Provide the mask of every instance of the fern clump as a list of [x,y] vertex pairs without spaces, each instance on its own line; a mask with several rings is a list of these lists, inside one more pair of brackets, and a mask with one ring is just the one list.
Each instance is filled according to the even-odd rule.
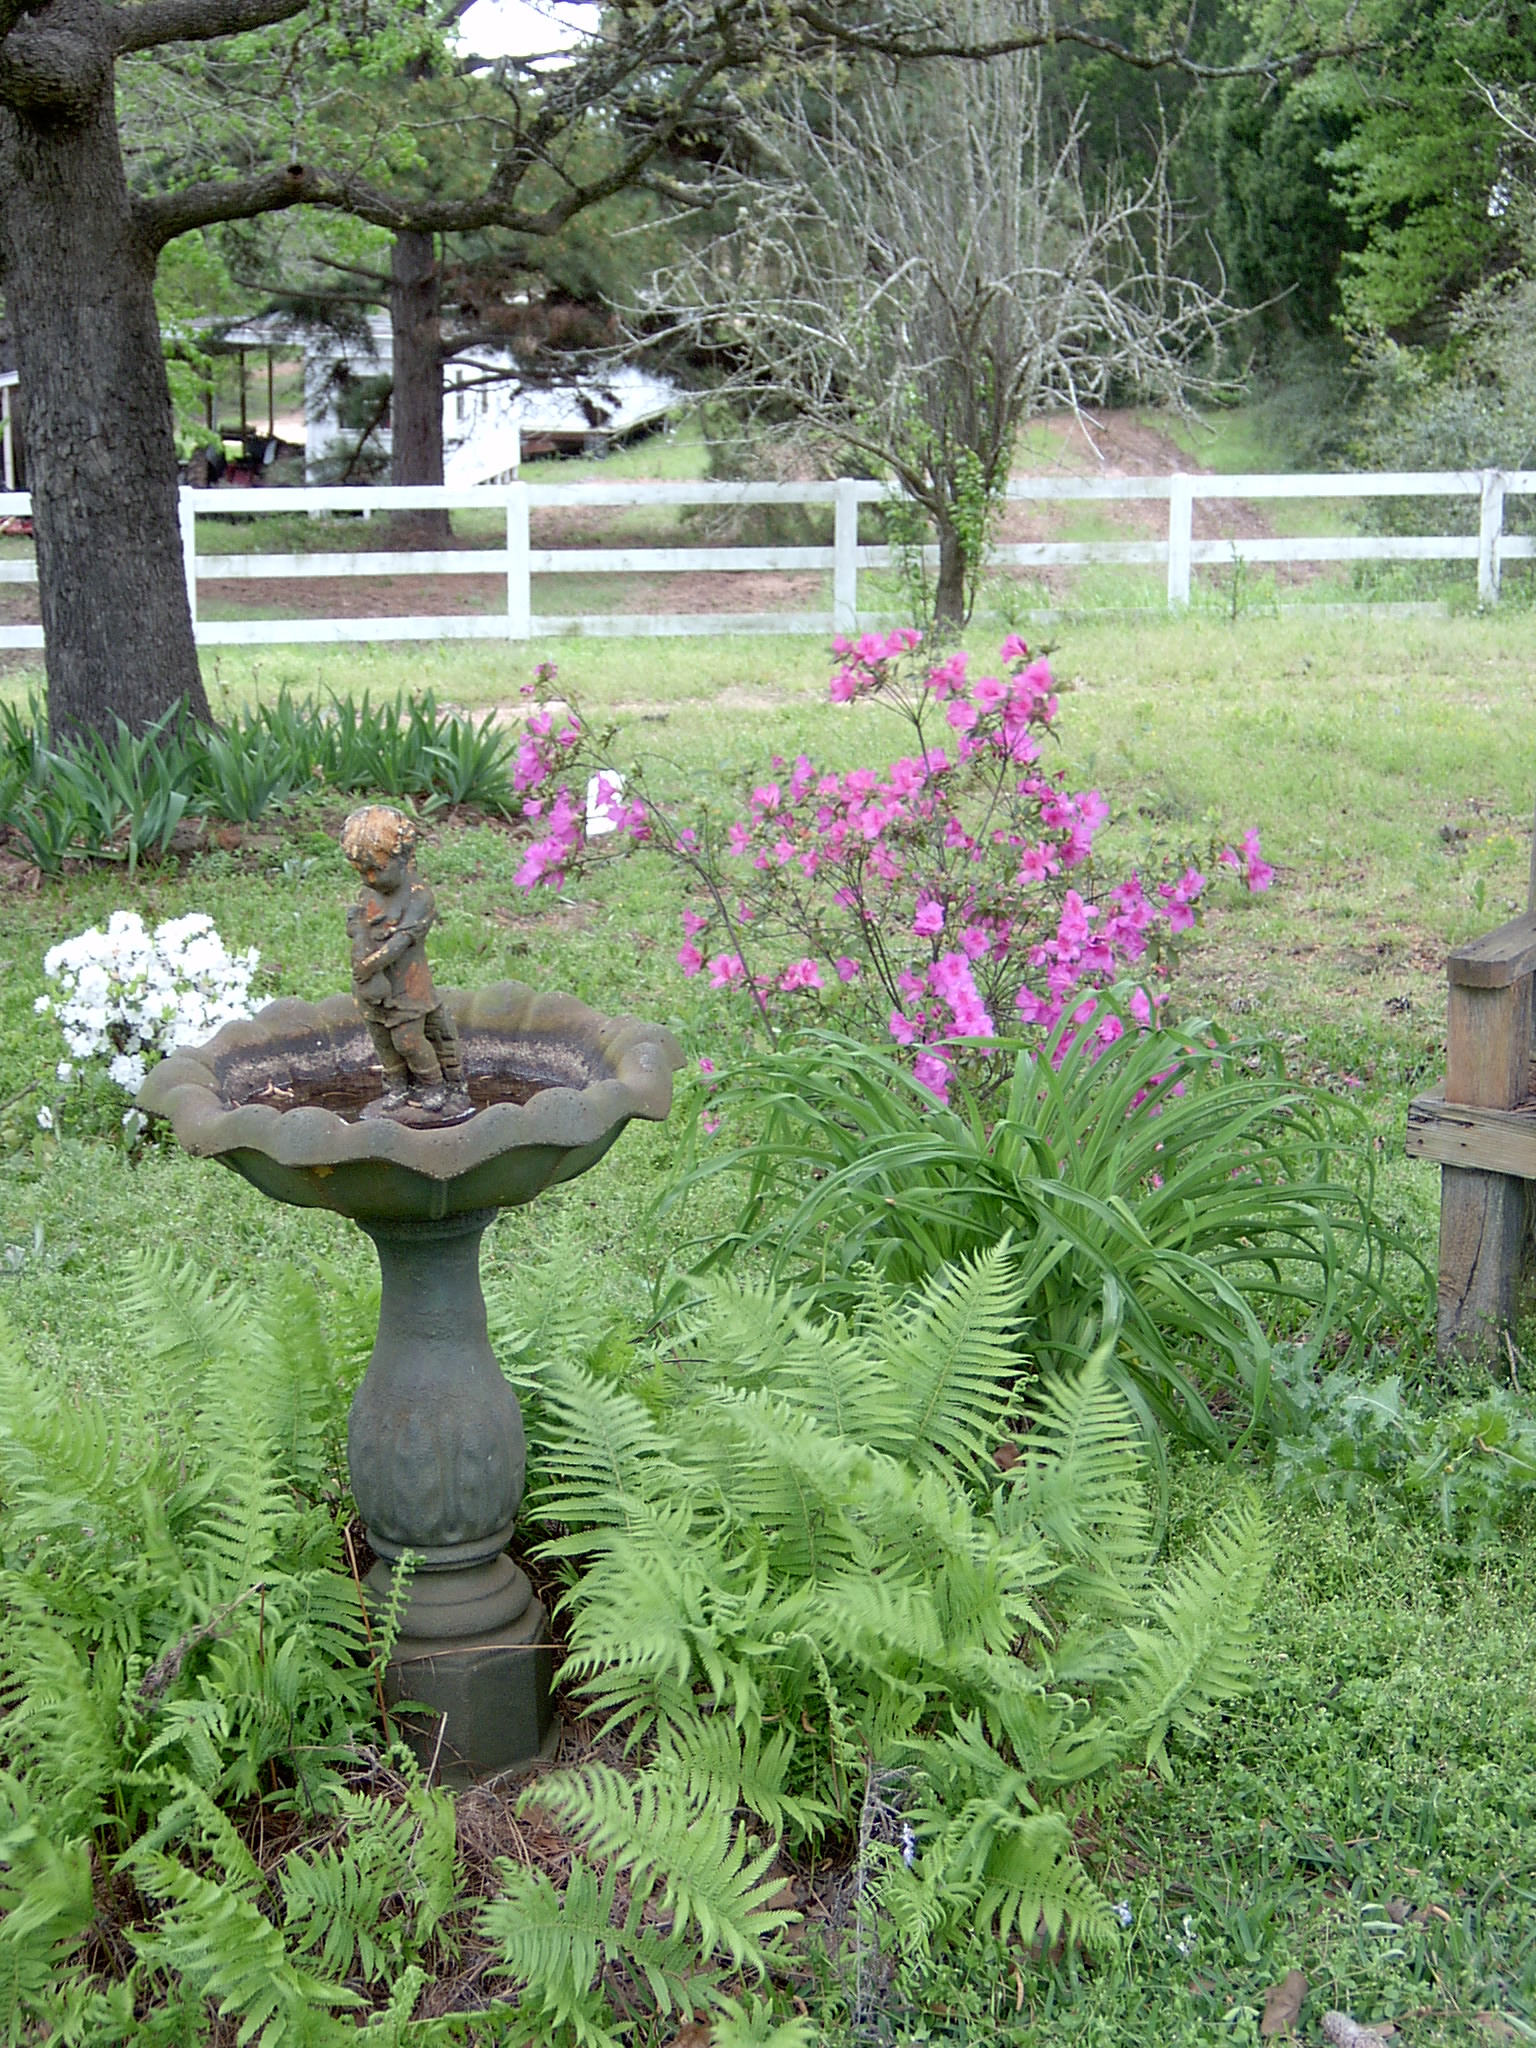
[[[618,1363],[560,1359],[526,1378],[536,1514],[560,1528],[543,1549],[571,1575],[562,1603],[567,1683],[637,1759],[633,1776],[587,1767],[542,1776],[524,1798],[558,1820],[606,1884],[617,1864],[636,1898],[658,1893],[674,1935],[689,1926],[717,1963],[761,1968],[773,1922],[773,1848],[854,1835],[871,1777],[894,1772],[907,1789],[899,1839],[872,1851],[874,1889],[903,1940],[922,1949],[984,1924],[1007,1934],[1110,1938],[1113,1916],[1076,1852],[1071,1820],[1125,1762],[1166,1764],[1169,1737],[1197,1732],[1210,1708],[1241,1689],[1268,1549],[1256,1505],[1244,1500],[1213,1527],[1202,1550],[1160,1570],[1138,1417],[1111,1375],[1112,1339],[1075,1373],[1023,1392],[1012,1333],[1020,1311],[1020,1264],[1004,1241],[898,1294],[871,1276],[848,1316],[813,1321],[773,1285],[714,1280],[671,1350]],[[504,1908],[486,1919],[510,1972],[550,1993],[549,2015],[581,2038],[594,2021],[572,1987],[599,1955],[524,1873],[507,1881],[546,1932],[514,1939]],[[652,1954],[659,1999],[670,1966]]]
[[[163,1255],[129,1261],[126,1290],[133,1325],[110,1402],[91,1402],[28,1366],[12,1331],[0,1335],[0,1756],[0,2043],[205,2040],[211,2013],[227,2017],[240,2041],[316,2043],[351,2035],[360,2017],[408,2019],[424,1978],[416,1960],[454,1908],[458,1886],[453,1801],[408,1777],[394,1798],[349,1789],[361,1743],[378,1740],[358,1587],[343,1562],[345,1408],[367,1310],[280,1271],[259,1298],[216,1285]],[[260,1857],[264,1806],[287,1852]],[[326,1325],[350,1338],[337,1352]]]

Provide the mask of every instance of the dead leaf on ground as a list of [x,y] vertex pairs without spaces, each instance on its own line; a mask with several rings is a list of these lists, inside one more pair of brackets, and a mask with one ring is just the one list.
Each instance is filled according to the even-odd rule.
[[1302,1971],[1293,1969],[1278,1983],[1268,1988],[1264,1994],[1264,2007],[1260,2025],[1260,2036],[1273,2037],[1289,2033],[1293,2030],[1308,1990],[1308,1979]]
[[1324,2014],[1321,2023],[1324,2036],[1336,2048],[1376,2048],[1397,2030],[1390,2022],[1383,2022],[1380,2027],[1360,2023],[1347,2013],[1331,2011]]
[[996,1446],[992,1454],[995,1464],[1001,1472],[1011,1471],[1019,1462],[1020,1454],[1019,1446],[1011,1441],[1006,1441]]
[[700,2022],[690,2022],[679,2030],[667,2048],[708,2048],[713,2038],[712,2028],[709,2024]]
[[1475,2014],[1473,2023],[1485,2032],[1489,2039],[1496,2041],[1513,2041],[1520,2038],[1512,2025],[1499,2013],[1489,2010]]

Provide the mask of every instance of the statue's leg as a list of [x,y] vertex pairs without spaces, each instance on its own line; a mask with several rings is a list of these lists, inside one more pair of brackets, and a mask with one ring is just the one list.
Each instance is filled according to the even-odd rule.
[[394,1036],[388,1027],[370,1019],[367,1023],[369,1034],[382,1066],[388,1090],[393,1093],[403,1088],[409,1077],[409,1068],[406,1060],[396,1048]]
[[455,1023],[445,1005],[439,1004],[425,1019],[424,1028],[426,1037],[436,1050],[445,1083],[455,1091],[463,1088],[463,1067],[460,1043]]
[[421,1022],[413,1020],[394,1027],[393,1038],[397,1054],[409,1069],[411,1085],[425,1089],[442,1088],[444,1070]]

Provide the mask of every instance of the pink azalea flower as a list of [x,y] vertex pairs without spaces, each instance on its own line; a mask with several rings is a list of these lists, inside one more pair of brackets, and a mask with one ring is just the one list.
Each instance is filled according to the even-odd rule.
[[745,969],[739,955],[731,953],[716,956],[710,964],[709,971],[710,985],[715,988],[727,988],[743,981]]
[[949,705],[945,713],[947,722],[958,731],[965,732],[970,730],[977,722],[979,714],[975,706],[966,699],[956,698]]
[[921,936],[933,936],[942,931],[944,923],[944,910],[939,902],[929,897],[920,897],[913,923],[913,931]]
[[700,1074],[711,1075],[716,1072],[716,1063],[708,1056],[700,1056],[698,1063]]
[[704,957],[700,950],[690,942],[685,944],[677,952],[676,959],[685,976],[691,978],[701,970],[704,964]]
[[837,957],[834,963],[839,982],[848,983],[858,979],[862,971],[861,963],[847,955]]
[[781,976],[779,987],[786,992],[820,989],[823,985],[817,962],[810,958],[804,958],[787,966]]
[[890,1036],[903,1046],[912,1044],[916,1036],[916,1025],[900,1011],[892,1011],[889,1021]]
[[706,928],[708,921],[707,915],[690,909],[685,909],[680,917],[685,933],[690,939],[695,937]]
[[925,1049],[914,1060],[914,1079],[932,1094],[941,1105],[947,1106],[949,1101],[950,1065],[941,1053]]
[[1261,858],[1259,832],[1251,828],[1245,835],[1243,841],[1243,851],[1246,861],[1246,882],[1251,893],[1263,893],[1269,889],[1274,879],[1274,867]]
[[1020,886],[1037,883],[1059,872],[1059,863],[1052,848],[1045,841],[1024,850],[1015,882]]

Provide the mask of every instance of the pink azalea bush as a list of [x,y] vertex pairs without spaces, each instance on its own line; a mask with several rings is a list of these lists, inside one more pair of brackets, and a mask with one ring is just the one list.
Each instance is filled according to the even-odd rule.
[[[839,664],[828,690],[833,703],[877,701],[896,713],[911,734],[907,750],[883,769],[824,770],[804,755],[775,761],[723,832],[708,816],[689,826],[626,796],[623,777],[594,775],[587,791],[606,831],[649,842],[672,857],[694,886],[676,959],[683,974],[749,997],[770,1028],[806,1004],[828,1007],[911,1050],[916,1077],[943,1101],[958,1059],[984,1057],[984,1041],[1027,1026],[1049,1033],[1066,1019],[1062,1051],[1084,1030],[1110,1044],[1126,1027],[1099,992],[1129,983],[1121,1008],[1143,1027],[1152,1025],[1185,934],[1196,925],[1212,879],[1189,859],[1160,875],[1106,875],[1095,847],[1110,810],[1098,789],[1075,790],[1042,760],[1059,714],[1049,663],[1011,635],[992,674],[974,675],[963,651],[930,661],[915,630],[834,642]],[[578,746],[580,720],[546,715],[523,742],[530,773],[525,811],[541,829],[516,878],[523,886],[557,882],[583,854],[583,808],[559,777],[563,748]],[[1274,879],[1252,830],[1237,847],[1212,845],[1208,864],[1257,894]]]

